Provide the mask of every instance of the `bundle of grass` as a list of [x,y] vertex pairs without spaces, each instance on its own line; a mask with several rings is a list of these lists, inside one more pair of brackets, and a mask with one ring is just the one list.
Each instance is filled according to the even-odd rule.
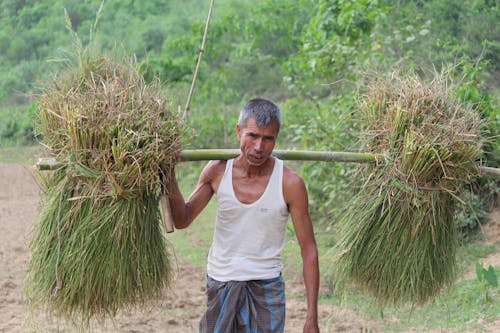
[[438,294],[442,288],[450,285],[454,280],[455,274],[457,239],[454,217],[455,198],[462,185],[478,173],[477,159],[482,148],[479,135],[480,121],[475,112],[462,106],[452,92],[445,77],[439,74],[431,83],[425,83],[413,75],[403,76],[395,74],[388,79],[379,79],[372,82],[360,104],[360,111],[366,125],[364,146],[367,152],[385,152],[386,158],[384,163],[365,165],[362,170],[362,184],[342,214],[336,227],[339,231],[340,239],[335,248],[332,269],[333,275],[340,284],[353,283],[371,294],[379,305],[422,304]]
[[161,218],[158,201],[163,189],[160,165],[167,170],[175,163],[174,150],[178,147],[183,128],[181,116],[167,101],[159,82],[146,83],[138,72],[133,58],[119,61],[99,56],[80,57],[78,65],[69,65],[46,86],[39,102],[37,128],[43,139],[41,143],[47,154],[54,156],[62,167],[45,177],[43,182],[45,194],[38,225],[31,243],[27,289],[28,300],[32,309],[42,308],[55,315],[85,321],[95,318],[101,320],[113,315],[121,308],[142,304],[158,298],[168,285],[172,269],[172,256],[168,248]]

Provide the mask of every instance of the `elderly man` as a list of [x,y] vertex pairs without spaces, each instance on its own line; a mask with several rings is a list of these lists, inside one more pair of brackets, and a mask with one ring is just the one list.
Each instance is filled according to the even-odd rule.
[[175,227],[179,229],[188,227],[204,208],[215,193],[217,198],[217,212],[213,242],[208,255],[207,274],[207,310],[200,322],[200,332],[266,332],[270,333],[283,332],[285,316],[285,290],[282,274],[282,252],[284,245],[287,220],[291,217],[301,251],[307,300],[307,315],[303,332],[319,332],[317,318],[317,302],[319,282],[318,254],[308,207],[308,196],[304,181],[280,160],[272,156],[282,121],[281,109],[273,102],[262,98],[250,100],[241,111],[236,129],[241,151],[235,159],[210,161],[201,172],[197,186],[186,202],[182,196],[173,172],[169,186],[170,201]]

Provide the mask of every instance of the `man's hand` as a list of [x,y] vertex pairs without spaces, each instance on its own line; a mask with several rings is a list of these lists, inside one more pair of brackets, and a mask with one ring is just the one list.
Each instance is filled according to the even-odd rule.
[[307,319],[303,329],[303,333],[319,333],[319,328],[317,320],[309,319]]
[[174,154],[177,163],[181,161],[182,145],[182,144],[179,140],[175,145]]

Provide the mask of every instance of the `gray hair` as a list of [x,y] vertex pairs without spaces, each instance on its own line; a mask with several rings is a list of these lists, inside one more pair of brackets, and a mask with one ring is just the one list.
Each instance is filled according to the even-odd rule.
[[251,118],[255,120],[257,126],[262,128],[267,126],[273,121],[277,121],[280,128],[281,127],[282,121],[282,114],[280,109],[276,103],[268,99],[262,98],[256,98],[247,102],[247,104],[241,109],[238,121],[238,123],[241,127],[245,127],[248,119]]

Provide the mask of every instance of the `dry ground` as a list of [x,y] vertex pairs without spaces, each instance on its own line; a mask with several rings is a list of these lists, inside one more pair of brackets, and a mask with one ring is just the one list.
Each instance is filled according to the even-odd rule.
[[[23,291],[28,259],[28,246],[36,219],[39,206],[40,193],[29,169],[18,165],[0,163],[0,332],[10,333],[17,332],[74,332],[75,328],[69,329],[67,323],[50,320],[42,315],[35,318],[28,315]],[[91,332],[169,332],[182,333],[197,332],[198,321],[205,307],[204,283],[205,279],[205,269],[185,263],[181,257],[178,261],[178,272],[172,288],[161,301],[153,306],[120,312],[115,321],[102,326],[92,326]],[[322,303],[319,308],[320,326],[322,332],[379,332],[377,323],[365,319],[354,311]],[[285,332],[290,333],[301,332],[305,316],[305,307],[302,283],[298,280],[287,281],[287,318]],[[492,224],[486,232],[492,235],[492,239],[500,240],[500,210],[492,217],[497,223]],[[500,267],[500,255],[496,254],[486,260],[485,263]]]

